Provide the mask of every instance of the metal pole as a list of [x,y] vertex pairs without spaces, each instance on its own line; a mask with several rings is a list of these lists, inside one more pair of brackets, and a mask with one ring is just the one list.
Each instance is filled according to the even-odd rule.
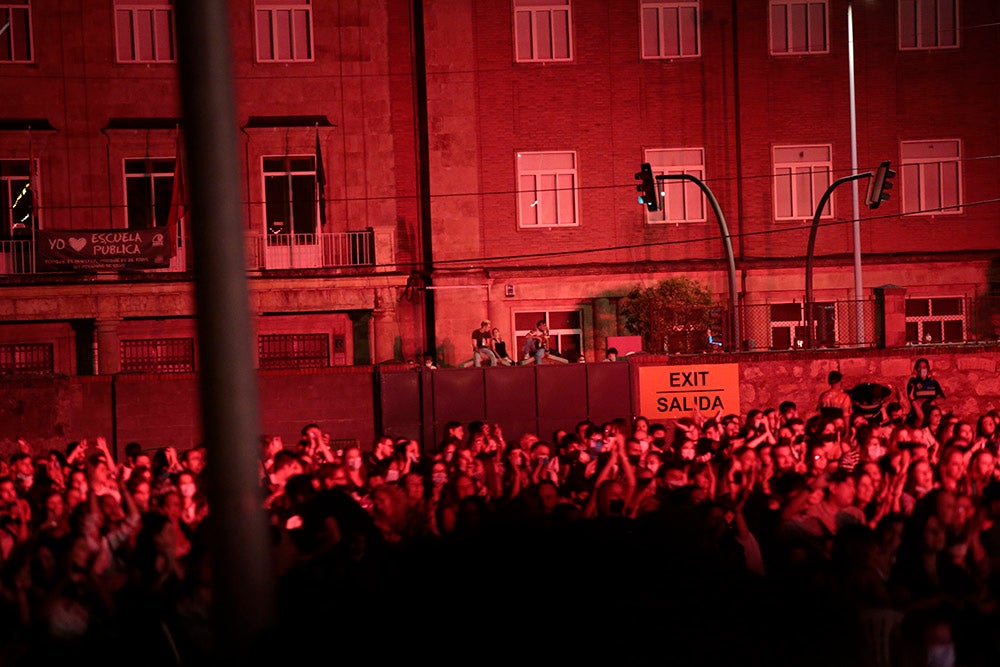
[[212,509],[208,534],[213,578],[213,620],[219,664],[249,662],[255,642],[271,630],[274,612],[274,585],[270,563],[270,540],[259,494],[257,451],[260,434],[259,411],[246,272],[244,227],[241,210],[240,169],[230,56],[228,1],[224,0],[179,0],[176,4],[178,35],[178,61],[191,201],[196,305],[200,353],[199,374],[203,435],[208,448],[209,501]]
[[[863,292],[861,257],[859,189],[856,179],[852,184],[852,194],[854,277],[854,293],[856,313],[856,342],[860,343],[864,338],[864,311],[862,302]],[[851,150],[851,163],[852,175],[858,174],[856,105],[855,90],[854,44],[852,4],[848,1],[847,13],[848,23],[848,52],[849,74],[850,118]]]
[[703,192],[708,199],[718,221],[726,255],[729,283],[730,324],[729,328],[731,337],[730,350],[737,351],[741,350],[739,313],[737,309],[738,299],[738,290],[734,256],[731,239],[726,222],[720,206],[713,193],[704,182],[690,174],[682,173],[680,174],[668,174],[655,176],[658,181],[669,180],[688,180],[694,182]]
[[807,335],[807,344],[810,350],[813,346],[814,337],[813,328],[813,259],[815,242],[820,216],[834,190],[840,185],[847,182],[853,182],[856,191],[858,179],[872,176],[872,172],[866,172],[862,174],[853,174],[834,181],[824,193],[814,212],[807,249],[806,262],[805,291],[805,311]]

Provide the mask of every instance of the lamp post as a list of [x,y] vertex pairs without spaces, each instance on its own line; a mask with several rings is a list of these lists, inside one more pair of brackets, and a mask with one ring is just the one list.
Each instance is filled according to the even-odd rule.
[[[864,326],[864,313],[862,301],[863,289],[861,261],[860,213],[858,181],[856,177],[852,182],[852,217],[854,276],[854,293],[856,313],[856,341],[860,342],[863,338]],[[849,84],[851,163],[852,176],[858,177],[857,138],[857,131],[855,89],[854,54],[853,9],[851,0],[847,1],[847,13]]]
[[[813,260],[816,237],[821,214],[832,194],[839,185],[851,182],[856,192],[858,180],[872,175],[869,171],[862,174],[854,174],[837,179],[827,189],[822,196],[814,212],[807,249],[806,262],[805,289],[805,310],[807,337],[807,346],[812,350],[815,340],[815,325],[813,301]],[[861,341],[859,328],[857,341]],[[860,300],[856,303],[860,306]]]
[[[712,207],[718,221],[726,255],[729,283],[729,300],[730,314],[729,333],[731,337],[730,350],[737,351],[741,350],[739,313],[737,309],[737,299],[738,291],[734,256],[731,239],[725,219],[720,206],[715,196],[705,183],[695,176],[685,173],[678,174],[657,174],[655,179],[659,182],[667,180],[688,180],[694,182],[703,192],[708,199]],[[657,200],[663,188],[657,187]]]

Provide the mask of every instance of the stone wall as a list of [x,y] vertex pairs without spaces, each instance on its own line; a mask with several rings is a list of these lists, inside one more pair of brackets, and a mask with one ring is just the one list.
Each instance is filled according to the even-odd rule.
[[844,375],[843,388],[848,389],[864,382],[874,382],[897,388],[904,399],[906,382],[912,376],[915,359],[923,357],[930,362],[933,376],[940,382],[946,396],[940,403],[945,410],[954,412],[959,418],[972,421],[985,411],[1000,407],[1000,349],[996,346],[941,346],[884,350],[859,351],[855,350],[812,354],[792,353],[757,354],[752,361],[740,357],[740,396],[743,412],[753,408],[775,407],[784,399],[796,401],[801,413],[815,409],[819,394],[827,388],[827,374],[832,370],[838,370]]

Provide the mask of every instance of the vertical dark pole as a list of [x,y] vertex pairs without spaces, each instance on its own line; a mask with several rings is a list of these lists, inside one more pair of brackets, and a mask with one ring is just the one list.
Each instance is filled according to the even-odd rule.
[[212,553],[215,625],[220,664],[242,661],[252,649],[251,644],[271,627],[274,610],[268,534],[258,491],[257,451],[260,432],[258,399],[246,274],[244,227],[241,212],[240,169],[230,56],[228,4],[225,0],[177,0],[178,58],[186,147],[189,164],[195,285],[200,351],[200,388],[203,429],[208,455],[209,500],[212,510],[209,540]]
[[[413,0],[412,24],[412,64],[413,70],[416,144],[418,171],[418,186],[421,258],[421,267],[424,287],[430,287],[433,279],[433,234],[431,213],[428,124],[426,57],[425,46],[423,0]],[[437,355],[434,290],[424,289],[420,291],[424,307],[424,353]]]

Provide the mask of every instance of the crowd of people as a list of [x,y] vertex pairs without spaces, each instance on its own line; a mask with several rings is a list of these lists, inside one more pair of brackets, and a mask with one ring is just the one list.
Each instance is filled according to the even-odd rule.
[[[976,667],[1000,663],[1000,467],[1000,411],[956,415],[922,359],[904,393],[887,397],[874,412],[850,397],[836,371],[814,405],[800,406],[788,401],[738,414],[693,414],[668,425],[639,416],[596,423],[586,419],[550,434],[520,433],[510,439],[496,422],[450,422],[436,444],[380,433],[370,445],[340,448],[317,424],[305,425],[295,443],[265,434],[259,448],[260,510],[269,527],[272,549],[266,556],[275,573],[277,628],[259,647],[260,660],[311,656],[325,649],[332,658],[544,661],[593,659],[607,650],[630,663]],[[203,446],[181,452],[129,443],[119,464],[102,438],[70,443],[64,451],[35,452],[29,442],[0,465],[0,513],[0,664],[43,664],[90,655],[107,664],[211,664],[212,565],[207,555],[212,523],[205,465],[220,465]]]

